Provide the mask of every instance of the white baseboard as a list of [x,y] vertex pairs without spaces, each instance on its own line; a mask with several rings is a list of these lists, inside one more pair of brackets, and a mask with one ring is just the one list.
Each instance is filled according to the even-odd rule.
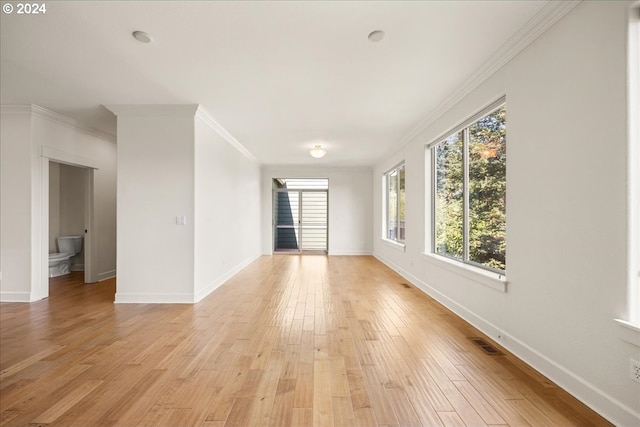
[[98,282],[106,280],[111,278],[116,277],[116,270],[112,270],[104,272],[98,274]]
[[155,304],[192,304],[194,301],[193,294],[182,294],[176,293],[164,294],[142,293],[120,293],[116,292],[114,303],[132,303]]
[[370,250],[339,250],[335,251],[329,251],[328,255],[333,256],[363,256],[372,255],[372,251]]
[[[327,255],[332,256],[364,256],[373,254],[371,250],[329,250]],[[273,251],[268,252],[262,252],[262,255],[267,256],[275,255]],[[300,253],[292,252],[291,254],[295,255]]]
[[248,258],[234,267],[212,282],[208,285],[202,290],[196,293],[195,297],[193,302],[197,303],[207,296],[216,289],[254,261],[262,256],[262,254],[257,254],[253,256]]
[[618,401],[597,387],[591,384],[568,369],[552,360],[516,338],[500,330],[494,325],[430,286],[419,278],[386,259],[374,254],[377,259],[433,298],[488,336],[492,338],[502,346],[517,357],[548,378],[553,382],[615,425],[620,427],[640,425],[640,413]]
[[257,254],[245,260],[228,271],[206,287],[206,288],[196,294],[182,293],[159,294],[147,293],[120,293],[116,292],[115,303],[170,303],[174,304],[177,303],[192,304],[197,303],[252,262],[261,256],[261,254]]
[[0,302],[32,302],[30,292],[0,292]]
[[469,323],[490,337],[498,341],[498,337],[501,333],[498,327],[485,319],[477,315],[473,312],[424,282],[422,280],[388,260],[374,254],[374,257],[409,281],[425,293],[439,302]]
[[500,340],[500,344],[536,370],[546,376],[553,382],[615,425],[621,427],[640,426],[640,413],[636,412],[597,387],[577,375],[568,369],[548,358],[531,347],[512,336],[503,332],[503,340]]

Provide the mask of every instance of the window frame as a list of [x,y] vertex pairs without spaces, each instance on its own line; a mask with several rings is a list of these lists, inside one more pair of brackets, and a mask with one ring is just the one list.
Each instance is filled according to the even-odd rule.
[[629,319],[636,328],[636,343],[640,343],[637,338],[640,337],[640,190],[640,136],[638,115],[640,111],[640,84],[638,80],[640,76],[640,1],[636,1],[630,11],[629,34],[628,72],[631,77],[629,81],[629,101],[628,114],[629,120],[628,124],[629,132],[629,170],[630,180],[628,200],[628,213],[630,220],[628,251],[630,259],[629,266],[629,283],[628,287],[629,311]]
[[[426,146],[429,151],[431,163],[431,185],[430,189],[431,195],[431,246],[430,255],[443,258],[452,263],[458,263],[464,266],[469,266],[495,274],[501,279],[506,276],[506,268],[502,270],[484,265],[469,259],[470,238],[469,233],[469,135],[468,129],[483,118],[506,106],[506,96],[502,96],[477,112]],[[437,223],[436,214],[437,182],[436,147],[457,133],[463,133],[463,153],[462,157],[463,179],[463,253],[461,259],[437,252]]]
[[627,243],[627,312],[625,319],[614,319],[620,326],[621,337],[628,342],[640,348],[640,204],[640,137],[638,113],[640,112],[640,84],[637,79],[640,75],[640,1],[636,1],[630,6],[629,11],[627,56],[628,60],[627,65],[628,78],[627,115],[628,137],[627,156],[628,178],[627,201],[628,232]]
[[398,202],[396,208],[396,216],[398,219],[398,230],[400,230],[401,207],[400,200],[400,177],[399,179],[400,170],[403,169],[405,176],[405,199],[406,197],[406,165],[404,160],[387,170],[383,175],[384,195],[384,208],[383,215],[384,219],[383,224],[383,233],[382,238],[386,241],[404,248],[406,239],[406,226],[405,229],[405,239],[399,239],[399,235],[392,239],[389,235],[389,195],[389,180],[392,173],[397,171],[398,177],[396,190],[398,195]]

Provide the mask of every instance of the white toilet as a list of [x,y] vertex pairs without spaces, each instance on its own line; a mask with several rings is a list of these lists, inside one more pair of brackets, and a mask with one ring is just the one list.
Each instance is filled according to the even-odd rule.
[[71,258],[81,252],[83,236],[61,236],[56,239],[59,251],[59,253],[53,253],[49,254],[49,277],[56,277],[69,274],[71,265]]

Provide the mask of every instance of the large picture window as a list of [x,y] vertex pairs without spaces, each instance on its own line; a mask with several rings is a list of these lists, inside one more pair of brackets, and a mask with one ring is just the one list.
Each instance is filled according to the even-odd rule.
[[401,243],[405,241],[405,167],[402,163],[385,174],[386,212],[386,217],[385,238],[391,240]]
[[504,274],[506,267],[506,106],[502,104],[489,110],[457,131],[432,146],[434,199],[433,208],[433,251],[437,254]]

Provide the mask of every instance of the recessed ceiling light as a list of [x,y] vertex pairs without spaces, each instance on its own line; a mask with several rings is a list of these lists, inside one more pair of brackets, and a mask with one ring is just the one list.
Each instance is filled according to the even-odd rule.
[[153,41],[153,39],[151,35],[142,31],[134,31],[132,34],[135,39],[143,43],[149,43]]
[[368,35],[368,39],[372,42],[377,42],[381,41],[384,37],[385,35],[384,31],[380,30],[375,30]]

